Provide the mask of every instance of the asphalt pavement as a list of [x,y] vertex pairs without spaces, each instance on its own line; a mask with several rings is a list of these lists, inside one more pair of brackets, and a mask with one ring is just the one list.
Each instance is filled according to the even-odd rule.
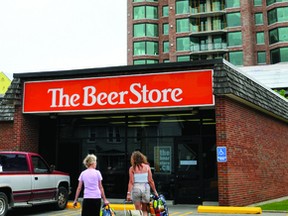
[[[54,211],[53,207],[49,205],[44,205],[46,206],[40,206],[29,208],[28,207],[24,208],[20,208],[14,209],[10,211],[9,212],[7,216],[61,216],[80,216],[81,214],[81,208],[75,209],[71,208],[67,208],[64,210],[58,211]],[[169,215],[170,216],[190,216],[188,215],[194,216],[205,215],[210,216],[208,215],[219,216],[230,216],[234,215],[239,216],[249,216],[253,215],[270,216],[288,216],[288,212],[270,212],[262,211],[262,214],[247,214],[213,213],[198,213],[197,208],[198,210],[198,205],[182,205],[184,204],[173,205],[168,203]],[[123,211],[116,211],[116,216],[125,216],[125,212]]]

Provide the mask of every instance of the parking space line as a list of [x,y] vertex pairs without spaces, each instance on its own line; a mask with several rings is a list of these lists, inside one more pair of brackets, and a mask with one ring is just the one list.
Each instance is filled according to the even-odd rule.
[[186,212],[183,214],[178,215],[181,216],[193,214],[193,212]]
[[184,212],[173,212],[171,215],[170,213],[168,214],[172,216],[175,215],[179,216],[190,215],[194,213],[192,212],[188,212],[182,213]]
[[54,212],[53,216],[77,216],[75,215],[79,216],[81,214],[81,210],[69,210],[67,211],[59,213],[58,213],[55,214]]
[[169,215],[174,216],[172,215],[177,215],[182,212],[172,212],[174,213],[169,213]]

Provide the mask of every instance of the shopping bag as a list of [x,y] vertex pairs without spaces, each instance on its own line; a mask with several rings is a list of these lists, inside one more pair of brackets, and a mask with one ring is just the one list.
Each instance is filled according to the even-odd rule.
[[142,210],[138,210],[134,209],[133,210],[129,209],[126,209],[126,204],[128,203],[132,203],[132,201],[130,201],[124,200],[124,212],[125,216],[143,216],[143,214]]
[[168,207],[166,200],[163,194],[158,195],[160,196],[156,196],[152,195],[151,198],[149,205],[150,211],[150,215],[153,216],[169,216]]
[[143,214],[142,210],[127,210],[127,214],[125,215],[132,216],[143,216]]
[[114,210],[115,209],[113,209],[108,205],[110,204],[106,205],[104,204],[102,207],[101,211],[100,212],[100,216],[115,216],[116,214]]

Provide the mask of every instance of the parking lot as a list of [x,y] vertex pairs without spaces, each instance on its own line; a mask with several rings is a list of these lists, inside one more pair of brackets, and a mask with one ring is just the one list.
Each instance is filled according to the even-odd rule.
[[[81,214],[81,210],[80,208],[76,209],[67,208],[67,209],[61,211],[57,211],[53,210],[53,206],[46,205],[44,206],[40,206],[29,208],[20,208],[14,209],[10,211],[9,212],[7,216],[62,216],[80,216]],[[262,212],[262,214],[243,214],[211,213],[198,213],[197,210],[197,206],[195,205],[170,205],[169,208],[169,216],[185,216],[189,215],[196,216],[204,215],[223,216],[230,216],[234,215],[239,216],[249,216],[253,215],[270,216],[288,216],[288,213],[282,212]],[[116,216],[125,216],[124,211],[116,211]]]

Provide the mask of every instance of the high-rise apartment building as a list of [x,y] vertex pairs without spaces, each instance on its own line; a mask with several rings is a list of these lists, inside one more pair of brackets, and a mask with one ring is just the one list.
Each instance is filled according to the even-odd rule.
[[128,0],[128,63],[129,65],[187,61],[223,58],[235,65],[244,66],[271,64],[288,61],[288,0]]

